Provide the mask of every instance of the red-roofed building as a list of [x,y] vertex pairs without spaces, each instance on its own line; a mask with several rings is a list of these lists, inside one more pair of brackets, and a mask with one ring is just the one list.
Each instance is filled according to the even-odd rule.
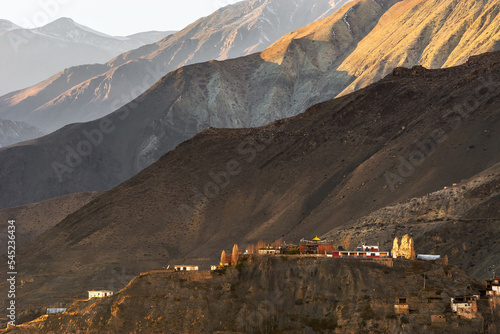
[[309,241],[304,239],[300,240],[299,249],[300,254],[327,254],[335,251],[335,247],[331,241],[327,240],[322,240],[316,236],[313,240]]

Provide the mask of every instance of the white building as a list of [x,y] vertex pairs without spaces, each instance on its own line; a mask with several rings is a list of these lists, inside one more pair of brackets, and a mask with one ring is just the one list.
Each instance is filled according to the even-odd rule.
[[416,259],[428,261],[433,261],[441,259],[441,256],[439,255],[434,255],[418,254]]
[[277,251],[276,249],[271,247],[266,247],[268,248],[260,248],[258,252],[259,252],[259,255],[274,255],[278,252]]
[[495,279],[489,280],[486,281],[487,290],[486,293],[489,296],[500,296],[500,280],[497,276]]
[[100,290],[94,291],[94,290],[92,291],[88,291],[89,299],[96,298],[102,298],[107,297],[113,295],[113,291],[107,290]]
[[361,245],[363,246],[357,249],[358,251],[369,252],[379,252],[379,247],[378,245],[374,246]]
[[175,265],[177,266],[174,266],[175,271],[198,271],[199,269],[199,267],[197,266],[179,265]]
[[47,314],[56,314],[63,313],[67,311],[67,308],[47,308]]
[[479,299],[479,295],[473,295],[475,296],[457,297],[451,298],[451,305],[452,311],[456,313],[460,317],[471,319],[476,318],[478,310],[477,305],[477,299]]
[[327,253],[327,257],[342,258],[365,258],[369,259],[378,258],[388,258],[390,255],[390,253],[386,251],[380,251],[379,246],[372,246],[362,245],[361,247],[357,247],[356,251],[334,251],[330,253]]

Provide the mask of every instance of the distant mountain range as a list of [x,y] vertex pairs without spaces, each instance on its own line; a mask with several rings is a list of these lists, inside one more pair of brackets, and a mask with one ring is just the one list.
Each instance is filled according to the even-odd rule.
[[[88,76],[89,68],[71,68],[48,79],[48,75],[37,80],[47,79],[32,87],[4,96],[0,100],[0,117],[30,123],[49,133],[71,123],[89,121],[106,115],[129,102],[144,92],[159,79],[168,73],[182,66],[216,59],[221,60],[238,57],[264,50],[283,35],[332,14],[349,0],[246,0],[220,9],[211,15],[200,19],[179,32],[156,43],[122,54],[103,65],[95,65],[90,70],[93,76]],[[63,86],[53,83],[62,80],[69,82]],[[0,58],[1,64],[13,64]],[[38,50],[45,51],[41,46],[33,44]],[[56,31],[64,28],[55,27]],[[59,22],[64,26],[67,22]],[[100,42],[95,45],[105,44]]]
[[0,33],[4,33],[13,30],[18,29],[22,29],[21,27],[7,20],[0,19]]
[[[36,141],[0,150],[0,182],[6,191],[0,194],[0,208],[26,204],[75,192],[98,191],[107,190],[130,178],[184,141],[210,127],[231,128],[261,126],[271,121],[296,115],[310,106],[345,93],[360,78],[365,78],[362,85],[375,78],[372,74],[384,75],[400,64],[415,65],[430,58],[431,51],[421,52],[409,62],[408,55],[414,53],[415,45],[424,50],[432,50],[431,46],[461,33],[469,42],[458,49],[450,48],[441,49],[435,56],[444,59],[455,59],[452,63],[459,63],[475,52],[495,50],[494,35],[479,33],[500,28],[500,20],[495,20],[500,4],[493,0],[485,2],[482,7],[476,2],[453,7],[454,1],[425,0],[418,3],[394,0],[359,0],[347,4],[331,16],[288,34],[261,53],[224,61],[213,61],[183,67],[165,76],[138,99],[105,118],[91,122],[71,125]],[[46,119],[61,118],[57,105],[75,105],[89,98],[98,98],[103,77],[92,75],[106,68],[106,64],[100,67],[90,66],[81,71],[88,78],[75,93],[78,99],[71,94],[62,96],[49,103],[52,114],[42,113]],[[349,64],[357,64],[370,56],[365,51],[373,36],[375,45],[386,40],[393,40],[393,44],[382,44],[376,52],[387,52],[387,56],[381,55],[379,61],[352,72]],[[140,76],[142,63],[150,61],[143,59],[119,67],[104,76],[111,80],[114,76],[121,85],[127,85],[130,76],[124,74],[130,66],[137,66],[136,76]],[[61,90],[67,77],[76,78],[71,73],[80,69],[73,69],[48,83]],[[424,31],[437,31],[425,38],[412,27],[423,26]],[[28,97],[19,103],[18,107],[43,95],[41,91],[37,96]],[[457,29],[444,28],[444,23],[453,28],[453,20],[457,21]],[[464,29],[461,24],[464,20],[471,23]],[[400,24],[396,33],[392,22]],[[401,51],[400,57],[393,54],[396,49]],[[449,17],[446,21],[438,20],[441,16]],[[174,34],[163,42],[179,36]],[[217,12],[220,16],[226,9]],[[452,54],[462,56],[450,58]],[[437,18],[428,21],[429,16]],[[13,96],[7,99],[22,98]]]
[[33,85],[47,78],[68,67],[83,64],[102,63],[122,53],[147,44],[155,43],[173,32],[160,32],[156,31],[144,32],[125,37],[115,37],[101,33],[79,24],[68,18],[61,18],[42,27],[33,29],[24,29],[6,20],[0,20],[0,72],[2,76],[0,83],[0,95],[16,91]]

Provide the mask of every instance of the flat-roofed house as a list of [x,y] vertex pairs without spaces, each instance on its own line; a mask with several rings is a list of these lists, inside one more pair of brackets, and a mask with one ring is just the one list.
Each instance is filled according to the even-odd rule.
[[477,296],[466,296],[462,297],[451,297],[451,307],[453,312],[456,312],[459,317],[470,319],[476,318],[478,310],[477,307]]
[[47,308],[47,314],[56,314],[63,313],[67,311],[67,308]]
[[335,251],[328,254],[328,256],[340,258],[362,258],[371,259],[384,258],[388,258],[391,252],[385,251],[380,251],[379,246],[371,246],[363,245],[359,247],[354,251]]
[[175,267],[174,265],[174,270],[177,271],[198,271],[199,269],[199,267],[198,266],[186,265],[176,265]]
[[486,294],[489,296],[500,296],[500,281],[499,277],[494,278],[496,279],[488,280],[486,282],[486,289],[487,287]]
[[409,305],[407,301],[407,298],[401,297],[399,299],[398,297],[394,306],[395,310],[396,313],[403,314],[409,314]]
[[113,291],[107,290],[91,290],[93,291],[88,291],[88,293],[89,299],[96,298],[104,298],[113,295]]
[[267,247],[259,248],[258,252],[260,256],[261,255],[276,255],[278,252],[276,248],[277,247],[268,246]]

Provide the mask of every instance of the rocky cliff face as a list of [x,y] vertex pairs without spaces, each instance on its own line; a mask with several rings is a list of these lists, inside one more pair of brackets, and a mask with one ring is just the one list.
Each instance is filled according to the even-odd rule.
[[[250,259],[239,266],[239,270],[228,268],[223,274],[156,272],[148,273],[134,279],[122,290],[113,296],[102,300],[82,301],[75,302],[65,314],[45,316],[31,323],[18,327],[15,333],[29,333],[35,330],[40,333],[66,332],[107,333],[137,332],[144,333],[268,333],[272,332],[285,333],[363,333],[406,332],[453,333],[460,326],[460,333],[472,333],[484,327],[493,332],[498,329],[492,319],[487,304],[479,304],[480,321],[463,322],[452,315],[449,303],[452,296],[474,293],[479,286],[454,267],[399,260],[394,262],[394,267],[387,267],[376,263],[340,259],[285,257],[265,257]],[[396,313],[394,307],[400,297],[406,299],[412,313],[406,315]],[[445,323],[436,325],[430,321],[433,314],[444,315]],[[426,274],[426,288],[423,290],[423,278]],[[495,310],[495,317],[500,310]]]
[[391,255],[394,257],[401,257],[407,259],[414,260],[416,259],[416,255],[414,247],[414,240],[407,234],[401,238],[401,240],[400,241],[398,237],[395,238],[393,242],[393,246],[391,251]]
[[327,234],[328,237],[339,241],[347,239],[352,243],[356,244],[362,240],[369,242],[380,242],[383,249],[389,249],[393,237],[407,232],[415,241],[416,252],[422,254],[437,254],[443,257],[447,255],[450,263],[461,267],[471,275],[482,279],[491,277],[493,268],[500,266],[500,247],[498,247],[500,212],[500,163],[486,171],[452,186],[425,196],[413,198],[409,201],[386,207],[358,220],[352,229],[343,231],[336,229]]
[[497,1],[412,0],[399,2],[380,22],[378,26],[361,42],[353,53],[344,61],[339,70],[355,77],[354,81],[346,88],[342,94],[346,94],[365,86],[385,76],[395,67],[409,67],[417,64],[429,68],[439,68],[455,66],[464,62],[471,56],[480,53],[498,50],[500,37],[499,14],[499,5]]

